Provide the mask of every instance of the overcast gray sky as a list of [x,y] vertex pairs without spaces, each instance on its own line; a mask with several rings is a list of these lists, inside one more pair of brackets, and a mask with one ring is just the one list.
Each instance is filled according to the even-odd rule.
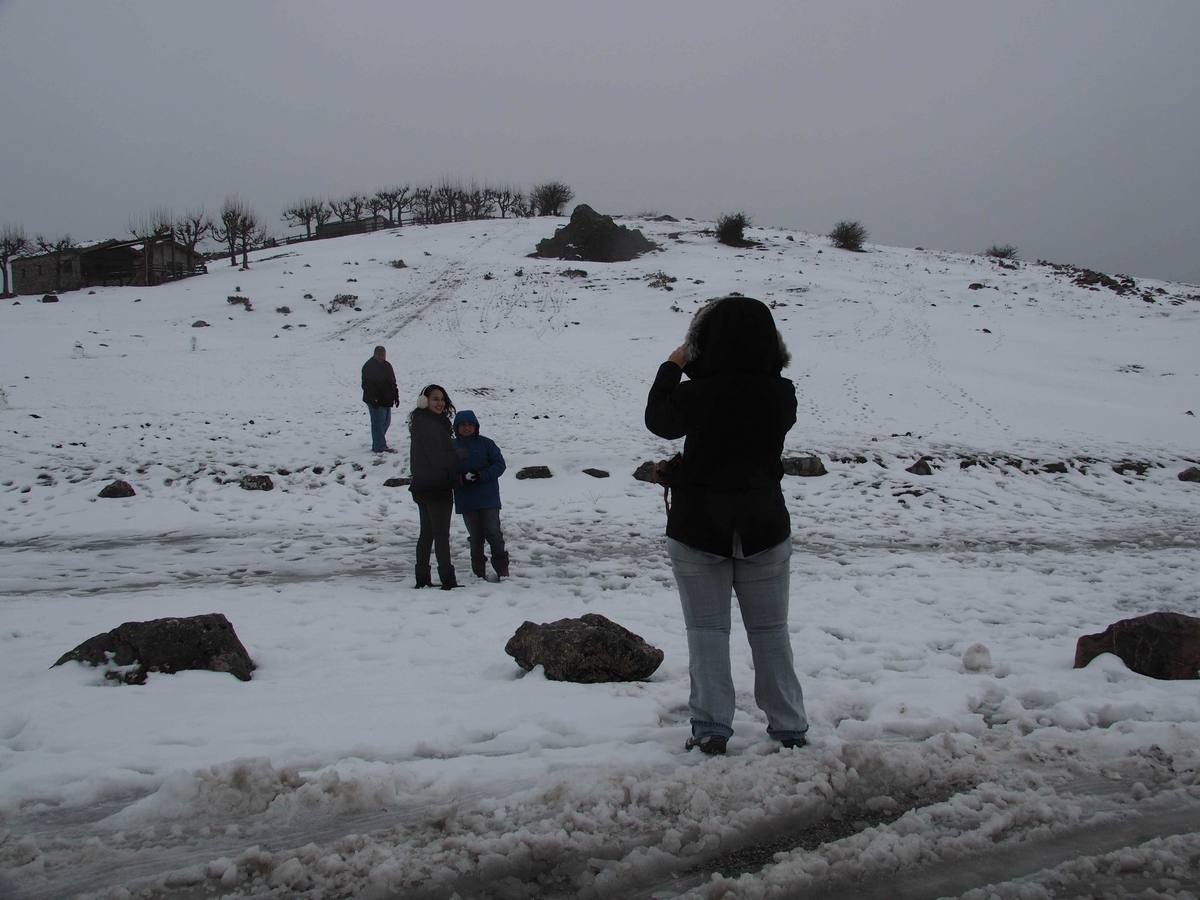
[[839,218],[859,219],[878,243],[977,251],[995,243],[1015,243],[1025,259],[1044,258],[1136,275],[1200,282],[1200,51],[1200,1],[1136,0],[833,2],[694,0],[439,0],[438,4],[373,0],[0,0],[0,223],[83,240],[123,235],[130,220],[160,207],[218,209],[226,193],[238,193],[283,234],[282,207],[306,195],[336,195],[451,177],[527,186],[560,178],[602,213],[655,211],[706,218],[742,209],[757,223],[826,232]]

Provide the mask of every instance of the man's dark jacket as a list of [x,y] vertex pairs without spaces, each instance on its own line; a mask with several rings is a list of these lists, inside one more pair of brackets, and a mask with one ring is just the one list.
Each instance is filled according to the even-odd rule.
[[390,407],[398,405],[398,389],[392,365],[385,360],[373,356],[362,366],[362,379],[363,401],[370,406],[383,406]]
[[[747,557],[778,544],[790,535],[790,519],[779,483],[783,474],[781,458],[785,436],[796,421],[795,386],[779,374],[788,357],[766,306],[751,298],[729,297],[715,303],[706,315],[698,316],[688,334],[688,362],[684,370],[670,361],[661,365],[648,396],[644,422],[651,432],[666,439],[685,438],[682,465],[672,479],[672,503],[667,522],[667,535],[693,548],[727,557],[732,556],[734,532],[740,536],[743,552]],[[681,381],[686,370],[690,380]]]

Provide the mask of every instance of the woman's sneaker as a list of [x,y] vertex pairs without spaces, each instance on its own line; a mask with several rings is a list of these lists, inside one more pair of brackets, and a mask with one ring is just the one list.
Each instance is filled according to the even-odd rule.
[[700,749],[702,753],[709,755],[725,755],[728,737],[717,734],[708,734],[706,735],[689,737],[685,744],[685,750],[689,751],[695,747]]

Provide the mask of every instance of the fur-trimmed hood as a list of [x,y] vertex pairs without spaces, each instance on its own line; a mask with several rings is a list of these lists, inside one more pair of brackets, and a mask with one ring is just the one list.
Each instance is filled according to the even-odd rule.
[[759,300],[739,295],[730,295],[711,300],[696,313],[690,325],[684,342],[686,359],[684,370],[691,378],[734,372],[778,375],[790,362],[790,354],[774,322],[770,309]]

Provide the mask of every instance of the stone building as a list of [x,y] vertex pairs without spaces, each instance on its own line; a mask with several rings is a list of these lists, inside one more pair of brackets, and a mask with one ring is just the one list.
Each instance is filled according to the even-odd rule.
[[[58,253],[46,253],[12,259],[12,288],[15,293],[28,295],[71,290],[92,286],[137,285],[147,284],[144,243],[139,240],[126,241],[110,240],[94,244],[77,246]],[[199,253],[190,253],[186,247],[172,240],[155,241],[151,253],[148,283],[156,284],[207,271]]]

